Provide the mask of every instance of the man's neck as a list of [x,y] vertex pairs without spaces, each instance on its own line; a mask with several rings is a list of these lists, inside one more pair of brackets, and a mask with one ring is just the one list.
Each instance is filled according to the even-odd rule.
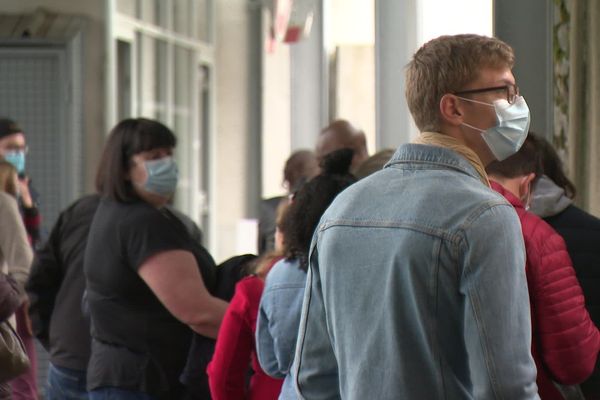
[[[486,166],[495,160],[495,158],[483,140],[480,133],[467,127],[463,128],[456,126],[442,126],[439,131],[441,133],[454,138],[459,142],[472,150],[480,159],[483,165]],[[480,135],[478,136],[472,136],[474,135]]]
[[514,179],[506,178],[496,175],[488,175],[490,180],[495,181],[516,197],[518,198],[520,197],[519,188],[519,179]]

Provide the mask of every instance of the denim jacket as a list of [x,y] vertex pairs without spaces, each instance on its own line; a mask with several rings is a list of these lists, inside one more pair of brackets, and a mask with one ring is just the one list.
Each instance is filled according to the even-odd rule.
[[257,352],[260,365],[267,374],[276,378],[285,378],[279,399],[284,400],[297,399],[290,372],[293,360],[307,275],[305,271],[299,268],[298,260],[289,261],[284,259],[275,264],[267,276],[266,282],[259,309],[256,332]]
[[476,171],[465,159],[449,149],[408,143],[400,147],[384,169],[357,183],[339,195],[321,219],[311,245],[309,269],[293,369],[294,382],[300,398],[308,400],[335,399],[451,399],[537,399],[536,370],[531,354],[531,324],[525,269],[525,253],[519,221],[514,210],[503,198],[481,183]]

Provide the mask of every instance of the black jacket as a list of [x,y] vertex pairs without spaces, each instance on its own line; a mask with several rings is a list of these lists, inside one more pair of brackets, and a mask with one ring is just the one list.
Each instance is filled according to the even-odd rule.
[[90,356],[90,344],[89,323],[81,313],[82,296],[85,288],[85,277],[83,271],[83,260],[89,229],[100,200],[99,195],[89,195],[79,199],[60,214],[45,245],[37,252],[26,287],[30,300],[30,312],[34,333],[50,354],[50,361],[56,366],[78,370],[85,370]]
[[600,220],[573,205],[569,205],[565,210],[558,214],[544,219],[564,238],[579,281],[585,296],[586,306],[595,325],[600,327]]
[[[595,326],[600,326],[600,220],[573,205],[569,205],[565,210],[556,215],[545,219],[565,240],[578,279],[585,296],[586,307]],[[600,398],[600,365],[597,360],[595,371],[587,381],[581,384],[581,388],[585,396],[590,399]]]
[[[544,176],[536,184],[531,208],[533,212],[540,216],[558,232],[564,239],[579,282],[584,294],[587,309],[594,324],[600,328],[600,220],[572,204],[571,200],[566,197],[563,190],[557,186],[548,178]],[[600,398],[600,366],[597,362],[595,371],[589,379],[580,386],[587,398]]]

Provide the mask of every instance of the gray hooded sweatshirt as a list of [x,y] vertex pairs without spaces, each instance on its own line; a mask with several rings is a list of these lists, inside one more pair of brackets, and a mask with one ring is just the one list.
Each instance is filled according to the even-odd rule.
[[542,218],[546,218],[556,215],[565,210],[568,206],[572,204],[572,200],[566,196],[565,191],[553,182],[551,179],[544,175],[542,175],[535,184],[533,191],[533,197],[530,206],[530,211]]

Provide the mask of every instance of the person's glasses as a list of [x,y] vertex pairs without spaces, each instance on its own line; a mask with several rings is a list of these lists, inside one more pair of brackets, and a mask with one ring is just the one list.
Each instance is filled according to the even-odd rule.
[[491,91],[499,91],[504,90],[506,93],[506,98],[509,104],[513,104],[516,100],[519,95],[519,87],[515,84],[507,84],[507,85],[468,90],[455,92],[452,94],[456,95],[460,95],[480,93]]
[[23,146],[8,144],[10,145],[6,146],[5,151],[6,153],[19,152],[23,152],[24,154],[28,154],[29,150],[28,146]]

